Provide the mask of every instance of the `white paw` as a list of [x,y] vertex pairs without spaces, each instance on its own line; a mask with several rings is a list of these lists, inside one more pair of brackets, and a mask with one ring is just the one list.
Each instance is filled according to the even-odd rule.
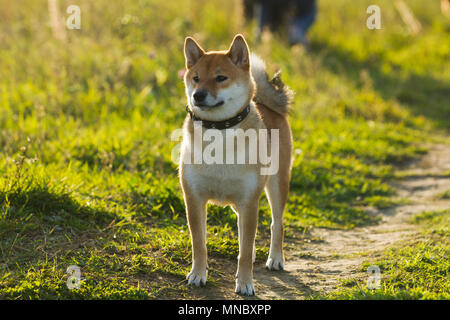
[[207,270],[199,271],[191,270],[191,272],[187,275],[186,279],[188,280],[188,284],[197,286],[204,285],[202,286],[206,285],[207,274]]
[[284,262],[282,256],[278,257],[270,257],[270,255],[266,263],[266,268],[270,270],[284,270]]
[[239,279],[236,279],[236,286],[235,293],[250,296],[255,295],[255,291],[254,286],[252,281],[246,281],[248,282],[243,281],[239,281]]

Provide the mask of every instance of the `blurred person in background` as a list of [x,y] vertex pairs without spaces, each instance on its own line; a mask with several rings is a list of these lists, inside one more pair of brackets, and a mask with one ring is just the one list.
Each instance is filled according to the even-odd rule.
[[288,21],[287,28],[290,45],[301,44],[308,48],[309,46],[309,41],[307,36],[307,32],[314,22],[317,14],[317,7],[316,0],[244,0],[244,7],[245,15],[248,20],[254,17],[258,20],[257,38],[260,38],[263,31],[268,29],[272,32],[280,31],[284,25],[284,21]]
[[441,11],[446,18],[449,19],[450,19],[450,0],[441,0]]

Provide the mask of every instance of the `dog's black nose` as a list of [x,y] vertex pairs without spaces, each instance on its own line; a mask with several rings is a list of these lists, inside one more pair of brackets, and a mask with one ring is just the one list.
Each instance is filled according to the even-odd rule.
[[195,101],[198,102],[203,102],[205,99],[207,95],[207,92],[203,90],[199,90],[195,92],[193,96]]

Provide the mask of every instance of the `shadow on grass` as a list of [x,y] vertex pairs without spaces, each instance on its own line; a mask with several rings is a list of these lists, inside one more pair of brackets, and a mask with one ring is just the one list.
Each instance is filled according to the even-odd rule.
[[[251,300],[272,299],[270,298],[283,299],[302,299],[313,296],[319,293],[300,279],[302,278],[288,271],[271,271],[266,269],[264,263],[254,263],[254,276],[256,296],[249,296],[239,295],[234,293],[235,287],[235,277],[237,261],[228,259],[215,258],[210,265],[210,272],[206,286],[202,287],[189,286],[186,281],[181,282],[186,289],[186,298],[218,300],[232,300],[236,299]],[[179,296],[164,296],[161,298],[172,299]]]
[[[288,271],[270,271],[266,269],[261,265],[255,272],[255,277],[256,281],[262,284],[276,294],[278,298],[291,300],[294,299],[299,299],[312,296],[319,293],[305,283],[296,275]],[[256,296],[258,299],[258,291]]]
[[409,108],[413,115],[426,117],[434,122],[436,126],[450,132],[450,84],[444,82],[426,74],[418,74],[410,71],[402,70],[402,66],[390,64],[391,72],[387,73],[382,70],[383,64],[382,60],[377,54],[373,54],[369,59],[363,60],[359,60],[350,52],[344,50],[325,42],[314,42],[312,46],[312,54],[322,54],[322,65],[337,75],[342,76],[355,82],[356,88],[361,88],[365,85],[361,79],[361,71],[366,69],[373,83],[373,88],[386,100],[392,99]]
[[8,230],[7,226],[24,231],[35,229],[42,225],[53,227],[58,230],[73,229],[81,231],[90,229],[103,228],[109,225],[113,220],[118,218],[115,214],[102,209],[92,207],[88,205],[82,205],[71,196],[71,194],[60,190],[50,190],[48,186],[41,184],[34,184],[26,188],[7,191],[0,191],[0,209],[1,217],[0,221]]

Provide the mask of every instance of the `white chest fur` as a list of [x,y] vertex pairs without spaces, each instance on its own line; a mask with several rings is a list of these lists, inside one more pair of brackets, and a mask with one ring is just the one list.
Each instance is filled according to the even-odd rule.
[[[196,160],[194,155],[196,151],[202,155],[201,151],[206,151],[211,142],[202,140],[199,144],[195,145],[195,139],[189,130],[185,130],[181,151],[180,163],[182,178],[195,194],[220,205],[232,204],[250,197],[261,189],[265,182],[267,177],[260,174],[260,164],[250,162],[251,153],[255,152],[249,145],[249,140],[245,140],[245,143],[241,145],[235,143],[232,149],[234,162],[226,162],[227,154],[230,150],[226,146],[227,137],[225,130],[213,130],[222,135],[223,149],[223,155],[219,161],[209,161],[203,157]],[[244,159],[243,163],[238,161],[238,159]],[[200,148],[201,145],[201,150],[195,150]]]

